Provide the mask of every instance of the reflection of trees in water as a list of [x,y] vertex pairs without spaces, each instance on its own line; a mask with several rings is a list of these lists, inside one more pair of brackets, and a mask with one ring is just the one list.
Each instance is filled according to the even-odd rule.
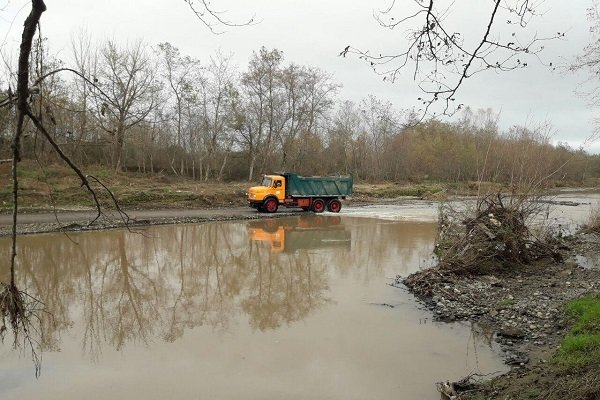
[[131,246],[126,246],[126,232],[117,232],[117,256],[114,262],[106,264],[101,272],[102,276],[100,307],[102,323],[110,333],[108,337],[111,343],[119,350],[127,341],[138,339],[146,343],[154,328],[153,319],[160,316],[160,306],[162,298],[161,277],[153,266],[142,262],[143,258],[135,251],[131,252]]
[[[42,317],[45,350],[56,350],[60,348],[61,335],[70,328],[81,329],[82,348],[97,358],[106,342],[118,349],[133,341],[150,342],[157,338],[171,342],[182,336],[185,330],[200,326],[208,326],[217,331],[228,331],[239,313],[246,314],[253,329],[268,330],[303,319],[328,301],[328,267],[341,274],[359,274],[360,279],[368,280],[381,275],[384,263],[413,264],[418,257],[430,249],[435,227],[426,225],[422,229],[411,225],[377,223],[353,219],[342,221],[337,228],[351,231],[352,247],[335,245],[318,249],[289,243],[290,238],[306,236],[300,234],[286,236],[286,243],[293,251],[274,253],[268,244],[248,241],[247,224],[240,223],[168,226],[150,230],[152,237],[121,231],[96,232],[72,235],[73,241],[63,235],[42,235],[23,237],[19,249],[20,287],[41,299],[53,316]],[[8,241],[0,242],[0,255],[8,251]]]
[[274,328],[303,318],[325,301],[324,292],[327,288],[325,265],[306,253],[274,257],[267,249],[248,245],[245,226],[241,224],[207,224],[163,227],[151,231],[154,237],[120,231],[72,235],[73,242],[63,235],[42,235],[23,238],[20,250],[21,286],[37,294],[53,317],[43,317],[47,350],[59,350],[61,334],[73,327],[81,329],[83,349],[94,357],[99,355],[104,344],[109,343],[118,349],[133,341],[149,342],[156,338],[173,341],[182,336],[185,330],[204,325],[220,331],[227,331],[237,312],[247,313],[253,327],[261,330]]
[[248,264],[249,268],[257,272],[249,276],[248,289],[248,295],[242,302],[242,308],[250,317],[250,323],[253,328],[263,330],[277,328],[283,323],[289,323],[303,319],[312,311],[326,302],[325,292],[328,288],[326,269],[326,263],[314,262],[315,255],[305,251],[298,252],[294,254],[274,254],[255,242],[251,242],[250,246],[255,249],[255,255],[251,257]]
[[352,253],[342,253],[342,260],[334,264],[341,275],[358,274],[365,282],[382,275],[384,266],[392,264],[397,267],[395,274],[406,275],[422,265],[422,261],[431,256],[433,248],[433,242],[436,232],[436,225],[428,223],[400,223],[378,220],[356,218],[344,221],[352,233]]
[[[230,318],[235,314],[235,297],[239,292],[239,279],[236,275],[243,271],[239,256],[230,244],[228,225],[210,224],[201,226],[184,226],[173,232],[176,239],[177,257],[172,257],[162,260],[163,268],[168,271],[176,271],[177,278],[168,281],[178,283],[167,291],[170,317],[167,330],[164,334],[165,340],[172,341],[181,336],[185,328],[203,325],[208,325],[218,330],[228,330]],[[158,241],[166,240],[164,244],[158,243],[160,249],[170,246],[168,236],[161,236]]]

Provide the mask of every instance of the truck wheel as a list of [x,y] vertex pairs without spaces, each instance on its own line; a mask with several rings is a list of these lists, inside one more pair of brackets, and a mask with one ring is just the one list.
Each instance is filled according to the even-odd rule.
[[327,206],[328,211],[336,213],[340,212],[342,205],[340,201],[336,199],[334,199],[330,201]]
[[325,202],[321,199],[316,199],[315,201],[314,199],[312,206],[312,210],[316,213],[322,213],[325,209]]
[[264,210],[269,213],[274,213],[277,211],[278,207],[278,202],[277,200],[273,198],[269,198],[264,202],[263,207]]

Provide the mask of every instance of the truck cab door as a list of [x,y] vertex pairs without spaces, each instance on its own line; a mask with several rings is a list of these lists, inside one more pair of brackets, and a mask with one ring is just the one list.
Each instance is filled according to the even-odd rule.
[[275,194],[280,203],[284,203],[283,202],[285,198],[285,179],[283,178],[275,178],[274,181],[273,186]]

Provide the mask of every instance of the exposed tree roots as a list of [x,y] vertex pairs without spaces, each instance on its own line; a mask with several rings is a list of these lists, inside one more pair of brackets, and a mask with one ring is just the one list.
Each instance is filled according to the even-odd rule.
[[6,335],[12,333],[13,339],[13,345],[16,349],[22,345],[24,351],[30,350],[36,377],[39,376],[41,369],[41,346],[40,313],[43,312],[43,304],[39,300],[20,290],[13,284],[0,283],[0,316],[2,325],[0,327],[0,339],[4,342]]

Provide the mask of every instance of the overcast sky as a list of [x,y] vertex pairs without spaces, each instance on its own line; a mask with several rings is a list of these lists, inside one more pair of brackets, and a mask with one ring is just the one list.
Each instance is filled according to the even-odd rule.
[[[188,55],[205,60],[218,49],[225,53],[234,53],[234,62],[244,71],[252,51],[264,46],[283,50],[285,61],[319,67],[333,75],[335,81],[343,85],[338,98],[357,101],[370,94],[392,102],[401,110],[418,106],[416,99],[420,95],[409,69],[393,84],[384,81],[365,64],[354,57],[341,58],[337,55],[347,45],[378,52],[392,52],[404,36],[404,31],[393,31],[380,27],[373,17],[374,10],[383,9],[390,4],[390,0],[252,0],[213,0],[214,9],[228,11],[227,18],[241,22],[254,16],[258,23],[240,28],[227,28],[224,34],[214,35],[201,24],[183,0],[46,0],[48,11],[42,15],[42,32],[48,39],[52,51],[66,61],[70,60],[70,38],[84,26],[98,42],[107,38],[125,41],[142,38],[150,45],[168,41]],[[488,108],[501,113],[500,126],[505,129],[512,125],[535,125],[550,121],[554,131],[553,142],[566,142],[577,148],[594,132],[594,109],[588,107],[585,99],[576,94],[577,87],[587,76],[575,75],[560,68],[554,71],[537,62],[530,62],[528,68],[506,73],[486,72],[466,81],[456,98],[473,109]],[[530,25],[530,31],[542,37],[566,31],[565,40],[548,42],[542,59],[555,65],[568,64],[590,40],[586,9],[592,5],[591,0],[547,0],[539,7],[545,13]],[[16,52],[23,23],[31,3],[24,0],[0,0],[0,41],[4,51]],[[485,19],[484,8],[493,2],[478,0],[461,0],[449,16],[449,21],[467,34],[480,32]],[[399,17],[414,0],[396,0],[395,16]],[[586,149],[600,153],[600,143],[586,144]]]

